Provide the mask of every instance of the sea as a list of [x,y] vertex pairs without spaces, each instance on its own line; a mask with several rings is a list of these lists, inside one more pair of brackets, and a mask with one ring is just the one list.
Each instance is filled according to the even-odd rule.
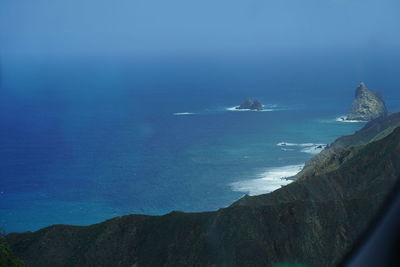
[[[338,137],[351,134],[363,127],[365,122],[344,122],[339,119],[348,113],[358,84],[363,80],[370,89],[381,92],[391,113],[400,110],[399,88],[396,83],[400,73],[399,53],[382,51],[372,54],[358,51],[327,53],[313,51],[305,54],[298,54],[190,55],[175,54],[151,56],[87,56],[40,58],[1,58],[0,79],[0,226],[6,232],[34,231],[53,224],[86,225],[129,214],[163,215],[173,211],[197,212],[217,210],[228,206],[245,195],[256,195],[271,192],[289,183],[285,178],[297,173],[305,162]],[[233,108],[247,98],[256,98],[264,104],[265,111],[238,111]]]

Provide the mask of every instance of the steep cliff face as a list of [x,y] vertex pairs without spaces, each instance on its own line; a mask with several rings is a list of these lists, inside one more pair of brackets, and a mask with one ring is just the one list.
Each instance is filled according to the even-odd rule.
[[[340,137],[318,154],[308,161],[302,171],[293,177],[293,179],[298,179],[307,175],[316,174],[320,174],[337,168],[348,158],[352,156],[351,150],[347,150],[348,148],[362,146],[374,141],[380,140],[390,134],[395,128],[400,126],[400,113],[395,113],[388,116],[380,117],[366,124],[362,129],[351,135]],[[343,156],[347,153],[346,157]]]
[[309,266],[334,266],[343,256],[367,226],[400,176],[400,128],[396,128],[383,138],[354,148],[350,147],[342,149],[338,157],[352,153],[350,157],[337,168],[318,174],[311,174],[269,194],[252,197],[246,196],[229,207],[215,212],[195,213],[174,212],[164,216],[151,216],[133,215],[120,217],[98,224],[86,227],[78,227],[59,225],[49,227],[33,233],[11,234],[7,236],[7,240],[16,254],[30,266],[267,266],[281,262],[292,262],[303,263]]
[[357,120],[370,121],[377,118],[387,115],[387,110],[382,98],[380,94],[372,91],[367,88],[363,82],[356,88],[355,101],[354,99],[351,110],[347,118],[349,120]]

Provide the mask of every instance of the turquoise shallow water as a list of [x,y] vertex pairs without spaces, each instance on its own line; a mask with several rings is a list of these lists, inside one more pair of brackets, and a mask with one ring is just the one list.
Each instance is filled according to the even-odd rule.
[[[315,86],[303,81],[303,90],[286,87],[265,90],[268,83],[258,87],[230,89],[229,75],[224,76],[227,82],[220,79],[203,78],[201,84],[193,80],[193,89],[165,80],[165,85],[145,85],[137,81],[125,80],[111,71],[86,66],[86,69],[36,69],[37,76],[33,77],[32,70],[17,71],[11,68],[5,73],[2,85],[0,113],[0,159],[1,180],[0,185],[0,224],[7,232],[34,230],[53,224],[87,225],[125,214],[138,213],[159,215],[175,210],[194,212],[212,210],[227,206],[247,193],[257,193],[253,189],[260,186],[254,179],[267,178],[278,171],[284,175],[290,166],[300,165],[313,156],[310,144],[328,144],[341,135],[351,134],[364,124],[336,122],[337,117],[346,114],[353,98],[353,88],[358,84],[349,84],[350,89],[322,94],[308,88]],[[272,111],[264,112],[240,112],[226,110],[249,96],[259,98]],[[392,97],[388,102],[392,109],[399,107],[395,92],[388,89],[383,94]],[[277,146],[281,142],[297,144],[289,147]],[[88,76],[82,77],[81,72],[86,72]]]

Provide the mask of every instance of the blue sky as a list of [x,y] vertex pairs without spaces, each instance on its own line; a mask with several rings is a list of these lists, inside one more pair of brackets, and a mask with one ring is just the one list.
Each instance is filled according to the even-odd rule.
[[243,0],[72,0],[0,0],[0,54],[7,55],[46,56],[80,54],[105,54],[112,55],[121,54],[174,53],[178,51],[190,53],[239,53],[249,51],[270,51],[312,49],[374,49],[378,47],[384,49],[392,49],[400,46],[399,26],[400,22],[400,1],[395,0]]

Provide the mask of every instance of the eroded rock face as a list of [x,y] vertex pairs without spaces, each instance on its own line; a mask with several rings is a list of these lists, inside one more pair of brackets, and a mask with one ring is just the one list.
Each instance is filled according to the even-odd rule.
[[[319,174],[323,171],[331,170],[336,167],[331,164],[333,163],[330,159],[337,158],[334,154],[340,153],[340,151],[352,147],[363,146],[371,142],[380,140],[391,134],[394,129],[400,126],[400,113],[394,113],[387,116],[378,118],[368,123],[360,130],[351,135],[340,137],[315,156],[307,161],[303,170],[294,176],[293,179],[295,180],[306,176]],[[337,168],[343,161],[339,160],[336,165]],[[330,164],[330,167],[326,166]]]
[[376,92],[369,90],[363,82],[356,88],[356,98],[352,106],[351,110],[347,119],[350,120],[355,120],[370,121],[377,118],[382,117],[387,115],[387,110],[383,100],[380,94]]
[[235,109],[241,109],[258,110],[263,110],[263,106],[261,102],[257,100],[247,99],[240,105],[240,106]]

